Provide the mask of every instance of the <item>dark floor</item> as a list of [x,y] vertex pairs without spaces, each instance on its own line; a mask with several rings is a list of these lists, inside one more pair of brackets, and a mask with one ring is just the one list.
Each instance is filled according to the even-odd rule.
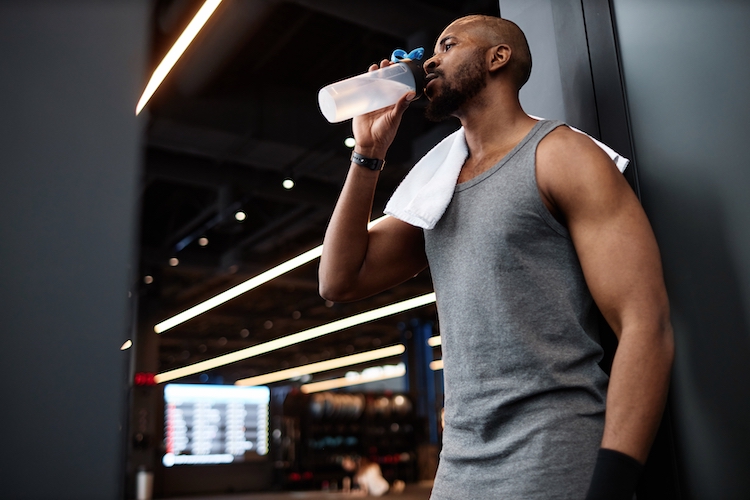
[[[179,497],[182,500],[344,500],[364,498],[376,498],[369,496],[365,497],[339,492],[307,491],[309,492],[285,492],[263,493],[255,493],[224,495]],[[390,498],[394,500],[428,500],[431,492],[432,486],[431,482],[416,484],[408,484],[403,492],[396,494],[388,494],[381,498]]]

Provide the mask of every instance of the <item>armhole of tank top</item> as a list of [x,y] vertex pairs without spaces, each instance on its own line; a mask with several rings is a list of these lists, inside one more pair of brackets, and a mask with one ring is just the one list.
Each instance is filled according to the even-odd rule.
[[563,237],[570,239],[570,234],[566,227],[561,224],[551,213],[544,203],[541,192],[538,185],[537,178],[537,167],[536,162],[537,154],[537,150],[541,142],[548,133],[560,126],[565,125],[563,122],[558,122],[555,126],[545,133],[543,137],[537,143],[534,150],[532,175],[530,175],[529,179],[535,193],[534,201],[535,207],[538,213],[551,229]]

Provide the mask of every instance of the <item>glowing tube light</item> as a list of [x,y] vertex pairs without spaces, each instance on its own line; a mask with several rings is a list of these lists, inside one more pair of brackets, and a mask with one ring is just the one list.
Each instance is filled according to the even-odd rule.
[[395,378],[406,375],[406,369],[403,365],[396,368],[396,369],[373,375],[359,374],[355,377],[350,376],[302,385],[300,388],[301,392],[308,394],[310,393],[333,389],[337,388],[346,387]]
[[435,299],[434,292],[345,318],[329,323],[247,348],[156,375],[155,379],[156,383],[160,383],[195,374],[289,346],[329,334],[337,331],[399,313],[404,311],[433,303]]
[[434,371],[442,370],[443,368],[443,361],[441,358],[440,360],[436,360],[431,362],[429,365],[430,369]]
[[142,110],[187,48],[214,12],[222,0],[206,0],[202,6],[180,36],[153,73],[136,107],[136,115],[138,115]]
[[321,245],[294,258],[264,272],[217,295],[182,312],[170,318],[155,325],[154,330],[157,333],[161,333],[190,319],[222,304],[277,277],[290,271],[319,257],[323,251]]
[[427,344],[432,347],[440,346],[442,342],[441,341],[441,336],[437,335],[439,336],[434,336],[430,338],[427,340]]
[[[257,287],[281,275],[291,271],[321,256],[323,247],[321,245],[262,273],[219,294],[182,312],[155,325],[154,329],[155,333],[161,333],[195,317]],[[373,227],[389,216],[384,216],[368,223],[368,229]]]
[[394,346],[328,360],[257,376],[239,380],[235,382],[235,385],[244,386],[257,386],[290,379],[297,377],[363,363],[370,361],[394,356],[402,354],[406,349],[401,343]]

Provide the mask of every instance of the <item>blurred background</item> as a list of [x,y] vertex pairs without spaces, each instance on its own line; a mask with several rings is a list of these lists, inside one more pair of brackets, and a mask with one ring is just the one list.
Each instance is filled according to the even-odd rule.
[[[0,2],[1,91],[0,244],[0,424],[5,432],[1,498],[134,498],[148,490],[154,498],[323,498],[341,496],[353,474],[341,465],[351,455],[378,464],[387,482],[405,484],[402,498],[427,499],[439,458],[443,393],[439,333],[428,270],[390,291],[353,304],[325,302],[317,293],[317,259],[323,234],[348,168],[352,144],[350,122],[328,124],[317,108],[317,92],[324,85],[362,72],[398,48],[432,50],[437,35],[455,18],[474,13],[501,15],[516,22],[527,34],[534,59],[532,77],[520,94],[527,113],[563,120],[601,139],[632,160],[625,175],[647,210],[661,247],[678,348],[670,402],[637,498],[735,499],[750,497],[749,391],[750,312],[750,168],[743,148],[750,98],[747,94],[750,6],[741,0],[481,0],[458,2],[443,0],[111,0]],[[423,99],[410,105],[377,187],[373,220],[413,163],[459,124],[426,122]]]

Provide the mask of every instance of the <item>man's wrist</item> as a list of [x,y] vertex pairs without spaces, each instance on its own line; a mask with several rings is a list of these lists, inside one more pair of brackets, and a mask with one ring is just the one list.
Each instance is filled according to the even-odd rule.
[[358,145],[353,149],[353,152],[368,158],[384,159],[386,155],[387,150],[383,150],[382,148],[372,147],[366,147]]
[[598,454],[591,482],[586,500],[631,500],[644,467],[637,460],[623,453],[611,449],[600,448]]

